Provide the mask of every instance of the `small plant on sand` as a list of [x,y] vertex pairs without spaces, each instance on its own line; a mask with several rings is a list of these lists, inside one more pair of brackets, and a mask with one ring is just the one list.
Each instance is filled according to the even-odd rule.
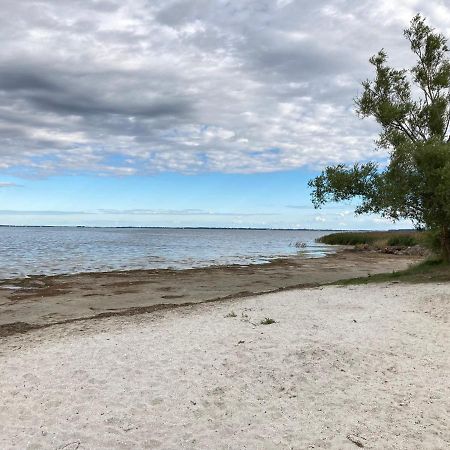
[[226,315],[224,316],[227,318],[233,318],[237,317],[237,314],[233,311],[232,311]]
[[261,320],[260,324],[261,323],[263,325],[268,325],[276,323],[276,321],[274,319],[266,317],[265,319]]

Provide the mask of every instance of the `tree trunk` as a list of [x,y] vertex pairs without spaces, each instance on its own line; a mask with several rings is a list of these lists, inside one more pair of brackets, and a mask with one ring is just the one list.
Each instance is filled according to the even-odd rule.
[[442,228],[441,235],[442,257],[445,262],[450,262],[450,230],[445,224]]

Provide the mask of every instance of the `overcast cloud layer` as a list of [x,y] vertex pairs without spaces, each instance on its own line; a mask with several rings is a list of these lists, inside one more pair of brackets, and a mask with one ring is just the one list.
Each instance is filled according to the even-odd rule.
[[0,23],[0,170],[24,176],[69,173],[88,173],[117,175],[148,174],[169,171],[195,173],[212,171],[246,173],[293,169],[305,166],[320,167],[327,163],[372,157],[375,124],[355,118],[352,99],[358,92],[360,81],[371,74],[367,58],[384,46],[401,63],[407,63],[407,45],[401,36],[402,30],[418,10],[449,36],[450,9],[443,1],[341,0],[326,1],[252,0],[227,1],[223,0],[2,0]]

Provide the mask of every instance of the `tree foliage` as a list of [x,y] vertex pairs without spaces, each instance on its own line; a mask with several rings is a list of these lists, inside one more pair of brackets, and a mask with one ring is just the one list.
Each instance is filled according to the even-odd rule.
[[450,73],[450,63],[447,56],[449,50],[446,38],[428,26],[424,18],[418,14],[412,20],[409,28],[403,32],[416,59],[415,65],[409,70],[404,69],[398,70],[389,66],[386,52],[382,50],[369,60],[375,71],[375,79],[362,82],[363,92],[355,101],[357,112],[361,118],[372,117],[382,127],[376,145],[389,152],[388,165],[383,168],[373,162],[355,164],[349,167],[342,164],[328,167],[317,177],[308,183],[312,190],[312,200],[316,208],[330,201],[341,201],[356,198],[361,201],[356,210],[356,214],[375,213],[394,220],[409,219],[419,228],[436,229],[440,232],[443,255],[447,261],[450,257]]

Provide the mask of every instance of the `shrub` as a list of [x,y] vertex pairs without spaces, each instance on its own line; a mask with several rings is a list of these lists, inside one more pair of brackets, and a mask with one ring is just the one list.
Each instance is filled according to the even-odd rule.
[[410,247],[418,244],[417,240],[412,236],[410,235],[397,235],[392,237],[387,241],[388,246],[393,246]]
[[438,253],[441,248],[441,241],[440,232],[437,230],[432,230],[424,234],[423,244],[432,251]]

